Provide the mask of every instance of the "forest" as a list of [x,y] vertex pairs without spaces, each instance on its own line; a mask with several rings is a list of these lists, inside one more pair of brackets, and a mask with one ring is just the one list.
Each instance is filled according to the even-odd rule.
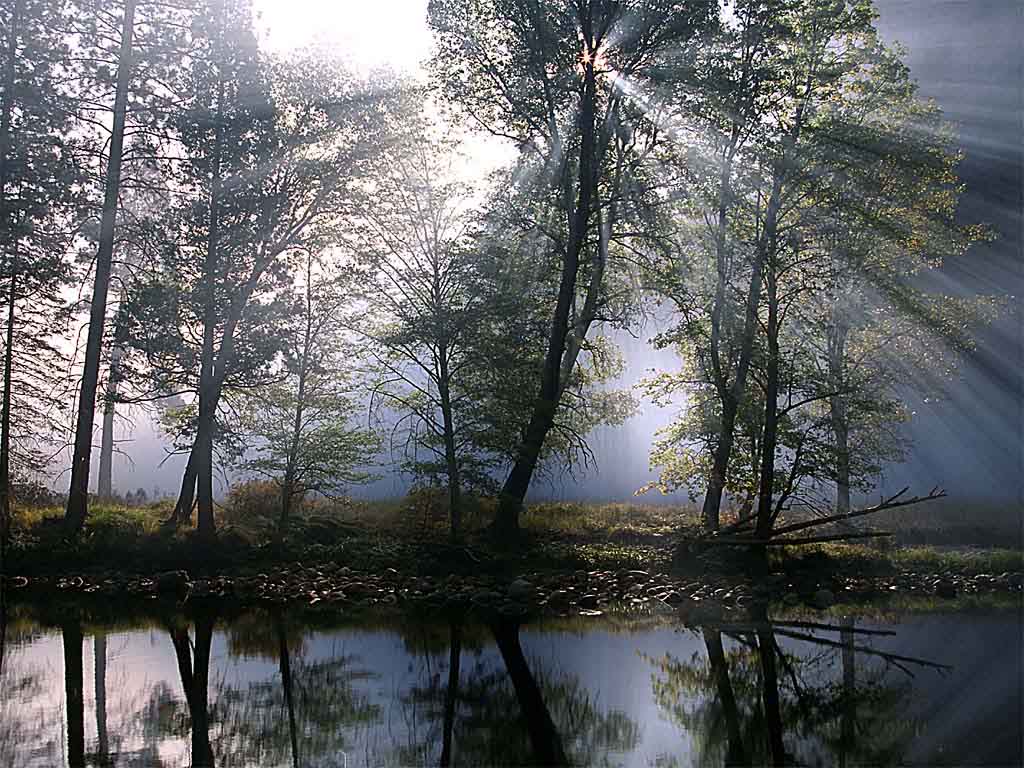
[[[991,461],[988,497],[913,468],[915,412],[928,402],[950,430],[945,463],[979,467],[1020,431],[1020,366],[1003,330],[1015,319],[1014,287],[961,278],[999,275],[1020,221],[1024,178],[1005,147],[981,142],[1009,125],[994,58],[1019,55],[1023,18],[1013,0],[905,1],[929,56],[978,58],[958,83],[985,99],[932,99],[872,0],[147,0],[0,0],[0,768],[456,766],[1022,765],[1024,532],[1017,479]],[[400,15],[414,7],[430,54],[414,70],[369,66],[342,45],[271,46],[263,11],[366,31],[369,5],[386,15],[390,50],[418,51]],[[586,480],[615,462],[632,481],[636,423],[650,469],[623,499],[545,498],[544,484]],[[117,467],[149,462],[128,427],[157,426],[174,496],[139,487]],[[996,386],[975,389],[967,373],[996,346]],[[999,5],[983,25],[933,23],[942,12],[960,20]],[[991,450],[985,454],[959,426],[973,418]],[[394,499],[369,495],[383,477],[395,480]]]
[[[465,542],[468,510],[493,541],[519,542],[528,493],[540,475],[562,475],[595,460],[587,438],[600,426],[621,424],[647,402],[675,406],[676,418],[654,436],[650,461],[659,478],[637,492],[687,491],[700,506],[699,529],[705,538],[757,547],[888,535],[858,526],[854,518],[944,496],[940,488],[907,489],[861,509],[850,501],[873,491],[882,470],[905,456],[908,397],[926,395],[956,377],[959,358],[1002,307],[997,297],[941,295],[921,288],[920,276],[993,236],[985,224],[961,216],[958,135],[935,102],[921,97],[900,47],[882,41],[870,0],[430,0],[427,19],[435,47],[422,79],[352,69],[341,51],[315,49],[280,56],[262,49],[248,0],[1,0],[0,95],[0,281],[4,304],[0,512],[5,546],[19,510],[43,497],[64,507],[50,522],[66,542],[81,536],[95,504],[111,499],[115,417],[129,407],[158,420],[173,452],[188,458],[162,529],[193,529],[196,543],[215,542],[226,502],[215,493],[219,476],[237,478],[228,495],[261,494],[277,534],[389,468],[407,477],[415,498],[443,515],[452,542]],[[655,315],[662,320],[653,344],[678,355],[678,368],[651,371],[637,390],[616,385],[624,364],[614,334],[634,333]],[[480,134],[502,145],[510,159],[485,173],[466,144]]]

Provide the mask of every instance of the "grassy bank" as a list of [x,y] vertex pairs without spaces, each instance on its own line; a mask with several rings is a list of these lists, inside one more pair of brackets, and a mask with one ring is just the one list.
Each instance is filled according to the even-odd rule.
[[[217,541],[201,543],[191,530],[171,530],[162,525],[171,512],[167,504],[136,507],[94,505],[82,536],[73,542],[64,539],[59,507],[16,512],[7,567],[10,574],[53,576],[81,573],[123,572],[144,574],[176,569],[199,573],[232,573],[289,564],[332,562],[367,571],[391,568],[422,574],[473,573],[514,574],[521,571],[631,568],[699,576],[710,570],[720,573],[739,567],[736,552],[700,552],[686,546],[698,533],[698,517],[695,509],[653,505],[550,503],[531,505],[522,518],[528,546],[513,552],[494,549],[482,533],[494,507],[487,501],[475,501],[467,515],[465,546],[449,546],[445,521],[418,497],[389,502],[335,502],[309,505],[292,523],[285,537],[278,536],[275,519],[259,510],[222,509]],[[949,521],[920,515],[888,521],[897,536],[867,545],[833,544],[775,550],[772,554],[774,569],[780,572],[811,570],[869,577],[905,572],[972,575],[1024,571],[1024,556],[1014,536],[995,527],[996,516],[978,535],[961,540],[955,549],[944,537]],[[945,542],[933,545],[913,545],[930,539]]]

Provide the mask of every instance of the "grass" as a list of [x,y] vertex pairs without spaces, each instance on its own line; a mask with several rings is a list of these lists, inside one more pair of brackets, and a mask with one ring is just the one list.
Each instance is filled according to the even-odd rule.
[[[432,490],[392,501],[319,501],[306,505],[283,540],[277,534],[272,505],[253,502],[219,509],[219,536],[212,545],[200,542],[191,530],[172,531],[162,526],[172,510],[166,502],[139,507],[93,504],[83,535],[76,541],[65,540],[59,508],[15,510],[8,564],[9,572],[27,575],[61,575],[90,572],[151,573],[183,567],[194,572],[246,572],[280,563],[333,561],[368,570],[392,567],[423,574],[487,572],[512,575],[531,570],[621,569],[670,570],[699,576],[710,568],[731,573],[742,567],[742,558],[724,551],[703,557],[687,554],[681,546],[699,531],[699,514],[695,508],[629,504],[538,503],[529,507],[520,520],[529,546],[512,552],[495,549],[483,533],[494,512],[493,500],[470,498],[465,516],[466,547],[450,547],[442,500]],[[778,570],[811,569],[869,575],[889,574],[901,571],[977,574],[1024,571],[1024,552],[1020,549],[979,547],[977,538],[967,540],[973,547],[900,546],[900,538],[959,525],[967,514],[958,508],[953,515],[904,517],[895,542],[866,545],[833,543],[771,551]],[[991,513],[978,517],[994,525],[999,516]],[[1006,509],[1000,525],[1008,527]]]

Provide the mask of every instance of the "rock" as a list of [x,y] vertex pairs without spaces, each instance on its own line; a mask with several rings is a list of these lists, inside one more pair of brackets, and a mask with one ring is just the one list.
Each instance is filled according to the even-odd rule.
[[585,594],[579,598],[578,605],[582,608],[588,608],[592,609],[596,607],[598,603],[598,596],[594,594]]
[[670,605],[676,605],[683,602],[684,598],[679,592],[675,591],[670,591],[661,598],[662,600]]
[[507,592],[510,598],[517,600],[522,600],[527,598],[533,594],[533,585],[524,579],[520,578],[512,582],[508,587]]
[[182,591],[187,590],[191,588],[191,581],[188,573],[183,570],[177,570],[157,574],[154,578],[154,585],[157,592],[164,593]]
[[503,598],[497,593],[486,589],[475,592],[471,599],[472,602],[478,604],[485,604],[497,602]]
[[783,603],[788,606],[794,606],[800,603],[800,599],[797,594],[791,593],[786,593],[783,597]]
[[947,599],[955,598],[957,594],[957,589],[955,584],[951,581],[947,579],[941,579],[935,583],[934,588],[935,594],[940,597]]

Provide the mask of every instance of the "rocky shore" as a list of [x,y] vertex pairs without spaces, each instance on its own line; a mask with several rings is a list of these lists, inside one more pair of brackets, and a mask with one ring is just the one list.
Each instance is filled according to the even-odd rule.
[[533,615],[597,615],[608,610],[667,609],[685,612],[719,608],[743,608],[755,603],[778,602],[790,607],[805,606],[822,609],[838,603],[861,603],[902,594],[947,599],[978,594],[1021,594],[1024,577],[1021,573],[976,574],[903,572],[882,577],[858,577],[774,574],[758,584],[738,577],[705,576],[697,580],[641,570],[584,570],[523,573],[512,580],[489,575],[436,577],[406,574],[392,568],[371,572],[330,563],[304,567],[295,566],[242,575],[193,576],[185,571],[170,571],[143,577],[112,573],[43,578],[8,577],[8,587],[13,591],[80,593],[114,597],[121,595],[146,598],[167,597],[181,600],[209,598],[229,600],[243,604],[270,602],[345,607],[397,606],[466,611],[510,617]]

